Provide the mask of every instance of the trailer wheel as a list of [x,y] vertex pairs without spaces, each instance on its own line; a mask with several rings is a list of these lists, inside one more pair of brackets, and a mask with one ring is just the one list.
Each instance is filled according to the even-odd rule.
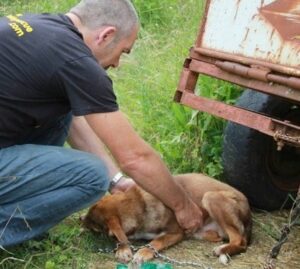
[[[277,151],[277,146],[273,138],[257,131],[231,122],[229,122],[225,129],[223,145],[223,156],[224,178],[226,182],[240,190],[248,197],[251,205],[257,208],[268,210],[273,210],[282,207],[290,207],[298,190],[300,182],[300,149],[295,147],[285,145],[281,151]],[[290,103],[279,98],[274,97],[251,90],[246,90],[238,100],[236,106],[242,107],[278,118],[287,120],[299,124],[300,122],[300,108]]]

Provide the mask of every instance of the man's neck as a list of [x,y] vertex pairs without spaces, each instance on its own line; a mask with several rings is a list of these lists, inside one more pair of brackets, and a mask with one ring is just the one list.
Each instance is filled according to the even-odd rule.
[[68,16],[74,25],[82,35],[83,37],[83,39],[86,45],[93,51],[92,48],[93,41],[94,37],[94,33],[82,24],[80,17],[80,16],[72,12],[69,12],[64,15]]
[[76,28],[81,32],[82,26],[81,19],[80,21],[80,16],[72,12],[73,13],[69,12],[64,15],[68,16]]

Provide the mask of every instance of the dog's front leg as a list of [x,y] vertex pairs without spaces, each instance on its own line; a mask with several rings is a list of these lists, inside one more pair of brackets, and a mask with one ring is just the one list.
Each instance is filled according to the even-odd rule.
[[182,232],[178,233],[169,233],[161,235],[150,242],[149,245],[152,247],[144,247],[138,250],[134,256],[133,259],[134,263],[136,263],[140,264],[146,261],[148,261],[154,258],[156,253],[155,252],[155,251],[159,251],[169,247],[173,245],[182,240],[183,236]]
[[113,217],[107,221],[107,225],[109,229],[109,233],[114,235],[117,238],[118,242],[117,248],[115,256],[118,261],[123,263],[127,263],[132,260],[133,255],[132,251],[130,247],[128,239],[120,223],[119,218],[115,217]]

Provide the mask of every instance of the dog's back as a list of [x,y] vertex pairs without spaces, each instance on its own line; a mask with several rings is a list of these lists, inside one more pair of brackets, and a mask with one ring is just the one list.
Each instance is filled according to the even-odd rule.
[[247,200],[247,198],[240,192],[236,189],[227,184],[217,180],[205,175],[196,173],[191,173],[187,174],[181,174],[173,176],[174,180],[180,185],[181,185],[186,192],[190,195],[194,201],[198,200],[202,200],[204,194],[210,191],[228,191],[234,193],[239,199],[248,201]]

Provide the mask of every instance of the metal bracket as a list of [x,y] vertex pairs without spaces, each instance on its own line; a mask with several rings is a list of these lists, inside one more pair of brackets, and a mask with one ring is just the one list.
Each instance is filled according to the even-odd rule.
[[277,151],[281,151],[284,145],[287,144],[300,148],[300,131],[299,127],[295,128],[297,126],[289,124],[289,121],[285,121],[283,122],[273,119],[272,121],[273,125],[274,135],[273,134],[274,139],[277,143]]

